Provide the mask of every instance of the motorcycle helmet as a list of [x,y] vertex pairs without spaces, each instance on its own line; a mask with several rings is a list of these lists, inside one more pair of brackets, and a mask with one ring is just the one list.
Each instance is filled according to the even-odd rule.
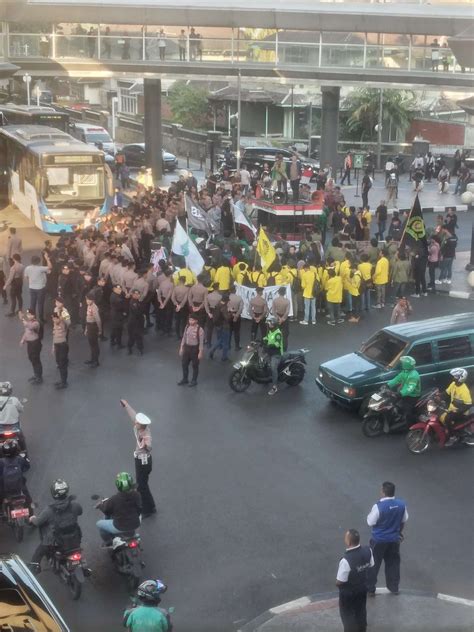
[[402,356],[400,359],[401,368],[404,370],[410,370],[415,368],[416,366],[416,362],[414,358],[410,356]]
[[15,439],[11,439],[4,442],[3,447],[3,455],[9,457],[14,457],[18,455],[20,451],[19,442]]
[[464,383],[467,379],[468,374],[466,370],[462,368],[455,368],[450,371],[450,374],[456,382],[460,384]]
[[271,315],[272,316],[267,317],[266,322],[269,327],[273,327],[277,325],[278,323],[276,317]]
[[117,474],[115,482],[117,489],[122,492],[127,492],[132,490],[134,483],[133,478],[130,473],[124,472],[120,472],[122,473]]
[[140,584],[137,590],[137,597],[142,601],[146,603],[156,604],[160,602],[160,595],[167,591],[167,586],[160,580],[146,580]]
[[13,390],[11,382],[6,381],[4,382],[0,382],[0,396],[2,396],[7,397],[12,395],[13,391]]
[[55,499],[60,499],[65,498],[68,494],[69,490],[69,486],[66,481],[60,479],[56,479],[51,485],[50,489],[52,497]]

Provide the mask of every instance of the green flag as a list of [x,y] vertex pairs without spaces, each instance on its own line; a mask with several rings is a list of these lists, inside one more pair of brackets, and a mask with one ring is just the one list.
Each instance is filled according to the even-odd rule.
[[426,230],[422,211],[418,195],[417,195],[414,202],[409,216],[407,220],[404,232],[400,246],[402,249],[407,243],[410,244],[410,240],[416,242],[422,242],[424,246],[426,243]]

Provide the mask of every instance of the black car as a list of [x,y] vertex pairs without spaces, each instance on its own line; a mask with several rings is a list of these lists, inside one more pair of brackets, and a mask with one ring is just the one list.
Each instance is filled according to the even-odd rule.
[[[290,163],[294,152],[289,150],[272,147],[247,147],[244,151],[241,160],[241,164],[245,164],[249,172],[255,169],[262,173],[264,164],[268,163],[269,167],[271,168],[278,154],[282,155],[284,163]],[[314,160],[304,158],[300,158],[301,166],[308,166],[312,168],[314,178],[319,168],[319,162]]]
[[45,630],[49,632],[70,632],[69,628],[41,586],[18,555],[2,555],[0,559],[0,629],[20,631]]
[[[139,168],[146,166],[145,151],[145,143],[125,144],[119,151],[125,155],[126,163],[130,168]],[[172,154],[164,150],[162,151],[163,161],[163,171],[174,171],[178,165],[177,157]]]

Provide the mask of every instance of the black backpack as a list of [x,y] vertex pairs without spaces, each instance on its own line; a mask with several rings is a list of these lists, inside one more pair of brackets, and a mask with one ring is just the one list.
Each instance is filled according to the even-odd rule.
[[3,461],[3,492],[5,496],[20,494],[23,486],[23,473],[21,461],[17,456],[13,458],[5,458]]
[[80,546],[81,538],[81,532],[77,520],[77,516],[71,511],[70,502],[65,506],[59,506],[54,503],[50,505],[54,515],[52,527],[54,536],[55,543],[61,550],[71,550]]

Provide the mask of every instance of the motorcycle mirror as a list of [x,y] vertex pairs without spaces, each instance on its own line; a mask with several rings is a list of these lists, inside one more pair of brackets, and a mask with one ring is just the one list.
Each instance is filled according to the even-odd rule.
[[95,501],[100,499],[101,497],[101,496],[97,494],[93,494],[92,496],[91,494],[91,500],[94,500]]

